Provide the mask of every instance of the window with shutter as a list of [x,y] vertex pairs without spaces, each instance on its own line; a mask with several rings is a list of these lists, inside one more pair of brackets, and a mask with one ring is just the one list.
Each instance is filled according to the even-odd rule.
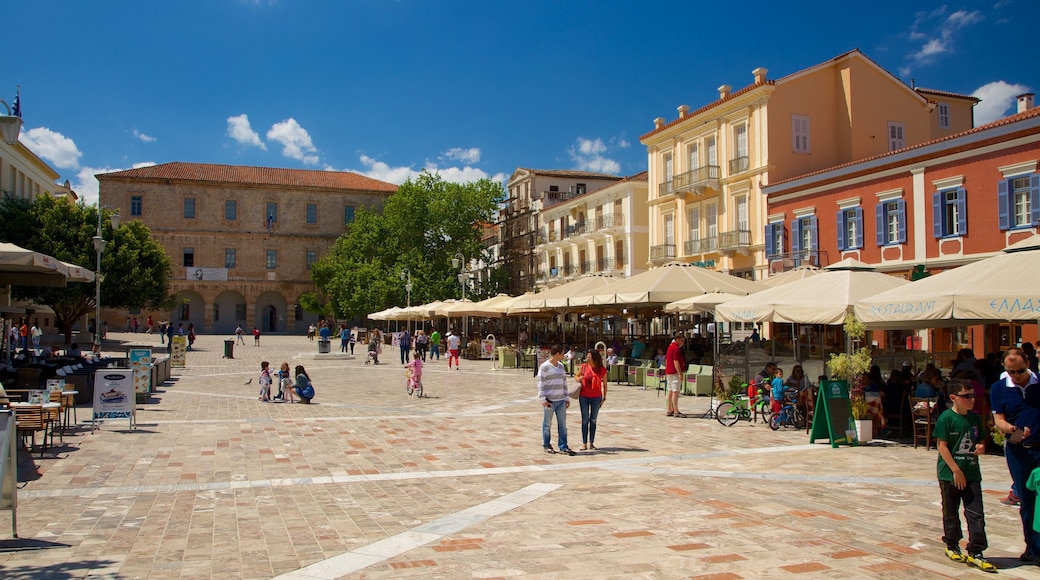
[[792,115],[792,134],[793,138],[792,145],[793,151],[797,153],[810,153],[810,147],[809,118],[804,116]]
[[888,123],[889,133],[889,150],[892,151],[903,148],[905,143],[904,136],[904,125],[901,123]]

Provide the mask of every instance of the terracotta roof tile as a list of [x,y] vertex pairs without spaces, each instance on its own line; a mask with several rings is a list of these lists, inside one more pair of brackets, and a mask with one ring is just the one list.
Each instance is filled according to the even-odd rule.
[[549,170],[525,168],[518,167],[517,170],[524,170],[535,175],[563,177],[576,178],[580,178],[584,177],[602,179],[612,179],[616,180],[621,179],[619,176],[611,174],[585,171],[575,170]]
[[1008,116],[988,124],[973,128],[968,130],[892,151],[857,160],[777,181],[766,186],[769,189],[789,182],[806,178],[857,165],[900,154],[905,152],[930,146],[942,142],[951,140],[1003,126],[1034,117],[1040,116],[1040,106],[1027,111]]
[[95,175],[101,181],[112,178],[123,179],[155,179],[220,183],[231,183],[251,185],[274,185],[290,187],[306,187],[349,190],[395,192],[399,186],[350,172],[290,169],[179,162],[172,162],[163,164]]
[[657,133],[665,130],[701,113],[761,86],[770,85],[775,85],[776,81],[771,80],[767,80],[762,83],[754,83],[732,92],[725,98],[718,99],[694,111],[690,111],[686,116],[678,118],[661,126],[639,137],[640,141]]
[[947,91],[918,87],[913,89],[919,93],[930,95],[935,95],[974,101],[977,103],[982,100],[971,95],[965,95]]

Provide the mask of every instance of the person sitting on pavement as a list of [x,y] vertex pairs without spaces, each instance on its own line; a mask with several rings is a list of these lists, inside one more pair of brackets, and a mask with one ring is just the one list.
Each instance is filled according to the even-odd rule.
[[295,393],[301,399],[299,403],[306,404],[310,404],[315,395],[315,392],[309,376],[302,365],[297,365],[295,368],[296,379],[295,388]]

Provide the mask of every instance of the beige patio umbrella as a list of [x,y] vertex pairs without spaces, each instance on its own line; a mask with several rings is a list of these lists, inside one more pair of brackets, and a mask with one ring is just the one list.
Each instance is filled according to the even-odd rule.
[[80,266],[66,262],[62,262],[68,270],[67,282],[74,282],[87,283],[95,281],[95,272]]
[[665,312],[684,314],[709,313],[713,313],[718,305],[732,300],[741,298],[744,296],[723,292],[710,292],[666,304],[664,307]]
[[1040,241],[1040,235],[1034,235],[1005,249],[997,255],[941,272],[903,286],[862,298],[854,306],[858,318],[872,328],[929,328],[947,326],[961,326],[1009,321],[1036,321],[1040,316]]
[[522,296],[517,298],[510,306],[510,311],[553,309],[566,309],[577,305],[571,303],[571,298],[579,294],[597,291],[621,279],[599,275],[580,278],[527,297]]
[[822,272],[819,268],[812,266],[800,266],[800,267],[770,276],[759,282],[762,284],[769,287],[774,287],[814,276]]
[[68,276],[68,267],[61,261],[42,253],[26,249],[11,243],[0,243],[0,285],[65,287]]
[[756,282],[687,264],[673,263],[647,271],[602,287],[597,290],[588,291],[571,297],[569,304],[579,306],[598,305],[602,306],[619,305],[665,304],[694,296],[711,292],[726,292],[738,295],[745,295],[762,290],[762,286]]
[[719,304],[716,308],[716,318],[723,321],[752,322],[782,322],[807,324],[840,325],[857,301],[884,291],[910,284],[904,279],[874,271],[873,267],[857,260],[847,259],[827,267],[820,274],[769,289],[738,299]]

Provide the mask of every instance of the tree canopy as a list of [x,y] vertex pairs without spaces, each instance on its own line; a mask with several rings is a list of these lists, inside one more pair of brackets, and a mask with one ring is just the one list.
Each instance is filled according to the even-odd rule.
[[[497,205],[505,195],[501,184],[485,179],[464,184],[446,182],[438,175],[424,171],[414,180],[407,180],[389,199],[381,214],[359,209],[347,233],[338,238],[327,255],[313,264],[311,273],[318,292],[301,300],[305,308],[342,318],[360,317],[393,305],[404,305],[406,301],[405,283],[400,276],[406,267],[412,278],[411,305],[460,296],[461,289],[457,277],[458,269],[452,267],[452,258],[460,253],[468,260],[490,261],[482,242],[483,226],[492,222]],[[476,298],[493,295],[499,289],[493,282],[479,287],[469,286],[466,293]]]
[[[103,277],[101,300],[103,306],[111,308],[169,308],[172,303],[169,293],[170,262],[161,245],[154,241],[149,230],[142,222],[135,220],[114,229],[109,222],[107,212],[103,212],[103,239],[108,241],[103,254],[100,273]],[[96,268],[96,253],[91,239],[96,235],[98,207],[70,203],[49,195],[39,195],[32,201],[10,198],[0,200],[0,222],[5,224],[0,239],[92,270]],[[70,282],[63,288],[33,287],[13,287],[13,296],[49,306],[55,313],[55,324],[68,342],[74,322],[95,309],[95,285]]]

